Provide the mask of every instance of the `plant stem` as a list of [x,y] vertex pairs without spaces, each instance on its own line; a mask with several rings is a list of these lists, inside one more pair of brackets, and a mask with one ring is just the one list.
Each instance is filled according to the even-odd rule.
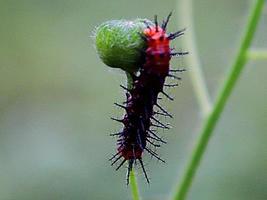
[[248,51],[247,54],[248,59],[255,60],[266,60],[267,58],[267,49],[252,49]]
[[[140,198],[138,188],[138,184],[135,176],[134,169],[132,169],[130,173],[130,183],[132,194],[133,200],[140,200]],[[131,74],[127,72],[126,71],[127,81],[127,87],[128,89],[132,89],[133,85],[133,79]]]
[[251,13],[248,19],[248,22],[245,28],[245,33],[243,39],[241,40],[241,44],[236,57],[229,74],[226,79],[224,83],[222,88],[219,93],[214,106],[210,114],[208,115],[201,132],[199,140],[198,140],[189,162],[185,170],[184,176],[182,178],[180,186],[175,193],[173,199],[176,200],[183,200],[185,199],[193,180],[194,176],[202,158],[206,148],[209,140],[212,134],[216,124],[225,106],[226,102],[230,95],[238,79],[247,60],[246,54],[249,47],[253,38],[260,16],[264,4],[264,0],[257,0],[254,7],[251,9]]
[[180,14],[178,19],[182,24],[182,25],[186,24],[187,31],[182,42],[183,42],[183,46],[189,49],[190,54],[190,58],[186,60],[189,67],[190,67],[190,71],[189,75],[190,75],[194,90],[195,90],[196,96],[203,114],[204,114],[205,117],[210,111],[212,106],[211,107],[210,99],[206,85],[204,77],[201,66],[201,63],[197,53],[198,52],[194,31],[193,7],[192,4],[193,4],[192,0],[182,0],[178,7],[179,11]]
[[127,72],[124,73],[126,73],[127,81],[127,87],[128,89],[132,89],[133,85],[133,79],[131,74]]
[[133,200],[140,200],[139,195],[138,187],[136,179],[134,172],[134,169],[132,169],[132,171],[130,173],[130,183],[132,194]]

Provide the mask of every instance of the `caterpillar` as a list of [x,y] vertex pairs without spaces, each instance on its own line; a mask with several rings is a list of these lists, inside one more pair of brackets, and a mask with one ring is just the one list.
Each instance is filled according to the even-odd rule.
[[170,41],[185,34],[185,29],[169,34],[166,31],[168,23],[172,13],[170,13],[160,26],[158,23],[157,16],[155,14],[154,24],[144,20],[145,27],[139,35],[145,43],[146,47],[141,53],[143,59],[141,63],[139,73],[130,73],[131,78],[133,81],[132,87],[128,88],[122,85],[120,86],[126,91],[126,101],[122,104],[115,103],[115,105],[125,110],[125,116],[121,119],[111,118],[114,120],[123,123],[123,129],[117,133],[111,134],[111,136],[117,136],[117,153],[110,157],[111,165],[118,163],[116,170],[119,170],[127,160],[128,162],[127,174],[126,178],[127,186],[129,183],[129,177],[134,165],[138,160],[140,164],[147,183],[150,182],[142,160],[144,152],[146,152],[160,161],[165,162],[155,151],[147,146],[159,147],[161,143],[167,143],[162,138],[158,136],[153,127],[165,129],[170,129],[169,125],[163,123],[156,118],[159,115],[161,115],[172,118],[172,115],[163,108],[158,102],[160,92],[170,100],[174,99],[164,91],[164,87],[173,87],[179,84],[166,84],[164,80],[168,77],[179,80],[182,79],[174,74],[176,72],[182,72],[186,70],[182,69],[178,69],[174,70],[170,69],[170,60],[172,56],[182,56],[188,54],[188,52],[174,52],[170,47]]

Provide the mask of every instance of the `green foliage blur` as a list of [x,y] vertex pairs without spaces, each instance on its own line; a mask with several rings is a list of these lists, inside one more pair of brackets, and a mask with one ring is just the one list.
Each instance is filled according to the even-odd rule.
[[[82,0],[73,1],[69,0],[12,0],[8,1],[2,0],[0,4],[0,200],[127,200],[131,199],[130,190],[125,183],[125,167],[116,172],[107,159],[115,152],[115,138],[109,137],[109,133],[117,131],[122,127],[110,120],[110,116],[119,117],[123,114],[122,110],[113,107],[113,102],[122,102],[125,96],[118,85],[126,81],[125,75],[120,71],[106,67],[99,59],[94,46],[93,32],[96,26],[105,21],[115,19],[153,18],[154,14],[158,14],[159,18],[165,17],[170,11],[174,11],[174,16],[169,25],[169,30],[174,31],[183,28],[177,22],[177,2],[169,0],[164,1]],[[266,61],[249,61],[219,122],[189,194],[188,200],[263,200],[267,198],[266,148],[267,130],[267,81],[266,76],[267,72]],[[203,119],[198,106],[187,71],[182,75],[183,80],[179,87],[168,92],[176,97],[174,102],[162,101],[163,105],[175,115],[174,120],[161,119],[174,125],[171,131],[159,131],[160,135],[168,140],[168,144],[159,149],[158,153],[166,160],[168,164],[163,164],[147,156],[144,161],[151,181],[147,186],[141,170],[137,167],[137,176],[143,200],[163,200],[168,199],[183,170],[194,145]],[[206,0],[195,2],[196,35],[202,64],[212,101],[228,70],[236,51],[251,2],[250,0]],[[256,48],[267,48],[266,34],[267,30],[266,6],[253,44]],[[172,60],[172,66],[184,67],[185,58]],[[181,38],[172,43],[179,51]]]

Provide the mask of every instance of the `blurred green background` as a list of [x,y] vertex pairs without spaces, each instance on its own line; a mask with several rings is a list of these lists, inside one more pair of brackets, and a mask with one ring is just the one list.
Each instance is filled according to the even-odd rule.
[[[125,77],[122,72],[108,68],[101,62],[96,53],[92,37],[95,26],[107,20],[114,19],[153,18],[153,14],[158,14],[160,18],[165,17],[172,9],[175,15],[169,25],[169,30],[174,31],[182,28],[177,21],[178,11],[177,2],[172,0],[160,1],[141,1],[65,0],[1,0],[0,6],[0,200],[109,200],[131,200],[130,189],[125,186],[125,167],[117,173],[107,160],[115,151],[115,139],[108,136],[112,132],[119,130],[120,126],[109,119],[110,116],[121,117],[122,111],[113,107],[113,102],[121,102],[125,97],[118,84],[125,83]],[[266,61],[249,61],[235,89],[217,126],[190,192],[188,199],[212,200],[262,200],[267,198],[267,157],[266,153],[267,125],[267,72]],[[147,185],[140,169],[136,169],[143,200],[160,200],[167,199],[180,177],[197,137],[202,120],[201,115],[189,77],[190,71],[186,71],[181,86],[170,91],[176,98],[174,102],[167,101],[163,103],[175,116],[172,122],[173,130],[159,133],[169,142],[159,150],[160,156],[166,160],[168,164],[162,164],[146,156],[145,164],[152,183]],[[216,92],[231,64],[246,20],[251,1],[247,0],[207,0],[195,2],[196,35],[201,59],[210,92],[214,100]],[[267,47],[266,33],[267,11],[265,7],[253,45],[255,47]],[[180,67],[186,61],[175,59],[171,65]],[[179,48],[180,38],[172,44]]]

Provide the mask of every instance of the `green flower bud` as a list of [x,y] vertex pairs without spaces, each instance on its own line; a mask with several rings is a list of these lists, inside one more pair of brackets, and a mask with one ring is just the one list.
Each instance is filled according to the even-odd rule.
[[[130,73],[135,72],[138,70],[142,61],[142,51],[144,51],[146,47],[145,42],[140,35],[146,27],[144,23],[144,19],[137,19],[132,21],[126,20],[113,20],[105,22],[96,28],[95,37],[96,46],[99,56],[105,64],[113,68],[120,68],[125,71]],[[148,23],[153,23],[148,20],[147,19]]]

